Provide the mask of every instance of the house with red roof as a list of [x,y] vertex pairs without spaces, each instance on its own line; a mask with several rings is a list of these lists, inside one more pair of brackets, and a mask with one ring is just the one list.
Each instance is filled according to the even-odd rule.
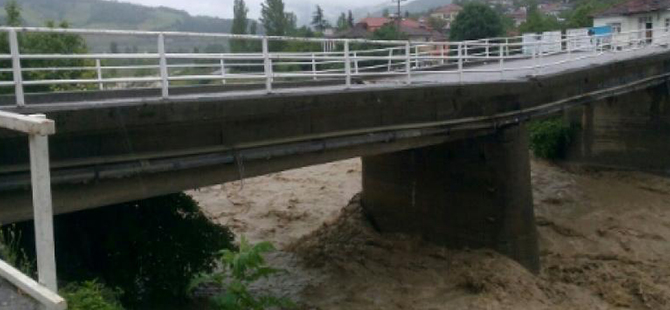
[[594,15],[594,27],[605,26],[609,26],[615,35],[625,33],[630,34],[625,37],[635,37],[649,43],[662,39],[666,42],[670,41],[670,6],[670,0],[630,0],[618,4],[599,12]]

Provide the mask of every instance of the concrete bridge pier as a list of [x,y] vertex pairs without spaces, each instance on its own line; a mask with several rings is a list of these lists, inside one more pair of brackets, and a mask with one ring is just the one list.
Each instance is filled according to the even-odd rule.
[[516,125],[500,129],[493,134],[445,143],[440,145],[367,157],[363,157],[363,207],[379,230],[386,232],[397,232],[417,234],[430,241],[450,247],[463,248],[491,248],[512,258],[533,272],[539,272],[539,255],[531,189],[527,131],[524,125]]
[[662,84],[628,93],[615,97],[593,102],[581,107],[569,110],[564,112],[564,121],[576,130],[573,140],[568,149],[566,162],[573,164],[618,169],[629,169],[666,174],[670,173],[670,107],[670,88],[667,81]]

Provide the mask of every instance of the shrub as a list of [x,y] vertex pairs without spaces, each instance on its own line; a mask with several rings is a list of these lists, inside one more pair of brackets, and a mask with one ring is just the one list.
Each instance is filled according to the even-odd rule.
[[568,147],[572,139],[574,131],[571,127],[564,124],[560,118],[553,118],[553,119],[533,121],[528,124],[530,136],[530,147],[534,155],[541,158],[550,159],[557,159],[565,157]]
[[4,260],[5,262],[29,276],[33,276],[36,270],[35,261],[30,259],[23,248],[22,248],[20,243],[21,239],[21,231],[16,229],[15,225],[10,225],[0,229],[0,259]]
[[254,245],[249,243],[243,236],[240,243],[239,250],[235,251],[225,249],[220,252],[221,270],[214,273],[201,275],[191,282],[191,291],[202,284],[213,284],[224,291],[211,299],[217,309],[226,310],[234,310],[247,309],[260,310],[274,307],[289,308],[295,308],[294,303],[288,299],[271,295],[256,295],[249,290],[249,286],[256,281],[282,271],[282,270],[272,268],[266,265],[263,254],[275,250],[270,242],[262,242]]
[[[106,284],[123,289],[122,301],[127,305],[152,304],[171,304],[187,300],[187,288],[190,281],[196,274],[212,271],[216,265],[216,257],[219,250],[232,248],[233,235],[228,229],[212,223],[200,210],[198,205],[190,196],[180,193],[57,216],[54,221],[57,263],[60,281],[75,282],[98,278]],[[32,221],[16,225],[22,232],[22,247],[34,258],[34,236]]]
[[77,283],[70,283],[60,290],[60,294],[67,300],[69,310],[123,310],[118,297],[121,295],[121,291],[117,289],[111,289],[105,286],[96,280]]

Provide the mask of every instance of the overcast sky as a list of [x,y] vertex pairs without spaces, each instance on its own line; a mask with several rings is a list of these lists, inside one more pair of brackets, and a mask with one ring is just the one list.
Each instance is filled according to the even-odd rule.
[[[184,10],[194,15],[203,15],[229,18],[233,18],[233,0],[114,0],[121,2],[128,2],[145,5],[154,6],[164,6]],[[317,4],[321,5],[324,10],[329,17],[333,18],[343,11],[354,9],[366,6],[371,6],[382,3],[390,3],[390,0],[284,0],[287,11],[297,13],[301,23],[305,23]],[[260,16],[260,5],[263,0],[244,0],[249,8],[249,17],[256,19]]]

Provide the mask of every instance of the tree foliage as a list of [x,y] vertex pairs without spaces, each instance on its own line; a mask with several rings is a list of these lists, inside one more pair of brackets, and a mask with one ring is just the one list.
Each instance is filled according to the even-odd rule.
[[403,40],[407,39],[407,35],[403,33],[398,31],[395,24],[388,24],[374,31],[372,37],[375,40]]
[[65,287],[60,290],[60,294],[65,298],[68,304],[68,309],[73,310],[123,310],[119,298],[123,291],[116,289],[110,289],[95,279],[91,281],[75,282],[67,284]]
[[314,13],[313,15],[312,22],[313,23],[311,23],[315,30],[319,32],[322,32],[330,26],[328,22],[325,18],[323,10],[318,4]]
[[553,119],[533,121],[529,123],[528,127],[530,135],[530,147],[534,155],[540,158],[551,159],[559,159],[565,156],[569,145],[572,140],[575,131],[569,126],[564,124],[560,118],[553,118]]
[[[231,30],[232,34],[245,34],[247,33],[249,21],[247,17],[248,9],[244,1],[245,0],[234,0],[233,12],[234,12],[233,22]],[[231,42],[231,51],[235,53],[236,52],[241,52],[246,51],[247,47],[246,44],[248,40],[242,40],[233,39]]]
[[458,41],[465,40],[471,40],[484,38],[502,36],[504,28],[499,13],[498,13],[485,4],[473,2],[469,2],[464,5],[463,10],[457,16],[451,26],[450,39]]
[[[56,245],[60,281],[79,282],[96,278],[108,285],[121,288],[123,292],[122,299],[127,305],[152,304],[157,310],[160,304],[174,303],[187,300],[186,290],[189,282],[198,273],[211,271],[215,268],[217,251],[232,248],[233,235],[228,229],[212,223],[200,210],[196,202],[189,196],[179,193],[84,211],[56,216],[54,221]],[[21,244],[30,257],[35,258],[33,221],[17,224],[22,236]]]

